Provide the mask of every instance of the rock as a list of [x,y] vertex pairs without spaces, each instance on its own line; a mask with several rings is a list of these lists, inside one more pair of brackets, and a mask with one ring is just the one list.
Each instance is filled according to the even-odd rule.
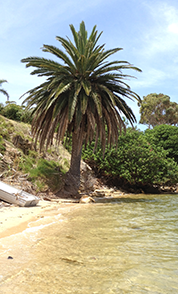
[[28,155],[29,151],[29,150],[33,150],[33,146],[32,143],[31,143],[27,140],[22,138],[20,135],[17,135],[13,137],[13,143],[15,147],[16,145],[16,147],[21,149],[22,150],[24,154]]
[[13,257],[12,256],[8,256],[7,260],[8,259],[13,259]]
[[44,198],[43,196],[43,200],[49,201],[53,200],[50,198],[45,196]]
[[92,194],[92,196],[97,197],[104,197],[105,196],[105,192],[104,194],[103,190],[96,189]]
[[95,189],[93,188],[96,183],[97,180],[96,179],[94,175],[94,173],[89,165],[82,161],[81,164],[80,171],[81,169],[80,184],[80,191],[92,191]]
[[79,203],[80,203],[86,204],[91,203],[96,201],[91,197],[87,195],[85,195],[81,197]]

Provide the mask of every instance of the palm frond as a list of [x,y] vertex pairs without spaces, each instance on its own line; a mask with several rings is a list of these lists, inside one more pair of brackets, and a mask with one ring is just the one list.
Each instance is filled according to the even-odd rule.
[[68,113],[69,123],[71,123],[74,115],[78,99],[79,93],[81,89],[81,85],[80,83],[76,83],[75,86],[75,91],[71,94],[73,95],[69,95],[69,101],[68,106],[69,108]]
[[[80,23],[79,31],[76,31],[73,25],[69,25],[72,33],[73,41],[68,38],[57,36],[56,38],[62,46],[64,51],[54,46],[48,45],[43,45],[42,52],[47,52],[58,58],[59,62],[44,58],[34,57],[22,58],[22,62],[26,64],[26,67],[32,67],[32,75],[42,76],[46,77],[46,81],[40,85],[30,90],[23,95],[27,95],[24,101],[29,109],[33,108],[34,118],[32,124],[32,130],[35,140],[40,142],[40,150],[45,145],[47,146],[53,143],[53,139],[55,135],[57,141],[63,140],[64,136],[72,134],[77,134],[79,146],[84,143],[91,142],[95,137],[95,149],[99,141],[99,138],[104,151],[106,144],[117,144],[119,134],[125,126],[122,116],[126,117],[131,124],[135,122],[136,118],[131,108],[124,99],[141,101],[139,95],[132,91],[130,87],[125,81],[133,77],[122,72],[126,70],[142,71],[126,61],[109,60],[113,54],[119,52],[122,48],[116,48],[105,51],[105,44],[99,45],[98,42],[102,33],[98,33],[95,25],[88,37],[84,21]],[[6,80],[0,80],[0,84]]]
[[56,47],[55,46],[43,45],[42,51],[43,50],[44,52],[48,52],[53,54],[64,61],[64,63],[65,63],[72,69],[74,69],[74,66],[70,59],[63,51]]
[[[0,89],[0,93],[1,93],[7,97],[7,102],[9,99],[9,95],[6,90],[2,89]],[[1,87],[3,83],[7,82],[8,81],[4,79],[0,79],[0,87]]]

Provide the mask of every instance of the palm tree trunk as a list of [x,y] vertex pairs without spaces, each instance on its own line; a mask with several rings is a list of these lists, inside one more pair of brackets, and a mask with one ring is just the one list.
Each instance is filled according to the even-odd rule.
[[80,185],[80,168],[81,160],[82,146],[80,142],[79,133],[77,133],[73,132],[72,137],[72,152],[71,157],[70,168],[66,175],[65,179],[64,192],[73,196],[77,195]]

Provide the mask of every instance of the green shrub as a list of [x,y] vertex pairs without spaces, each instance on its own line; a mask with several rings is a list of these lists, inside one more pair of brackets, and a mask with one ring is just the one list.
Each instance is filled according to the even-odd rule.
[[107,147],[104,157],[102,156],[102,152],[101,148],[97,149],[96,154],[93,154],[93,149],[94,143],[83,152],[83,157],[87,162],[92,164],[99,171],[106,175],[133,185],[141,186],[148,185],[165,185],[174,184],[178,182],[178,166],[174,160],[167,157],[168,152],[161,147],[154,144],[150,144],[147,140],[145,135],[141,132],[132,129],[128,129],[125,135],[124,133],[119,137],[117,150],[113,147],[109,148]]
[[154,129],[149,129],[145,131],[145,135],[148,142],[150,142],[150,144],[155,144],[155,145],[163,147],[163,149],[168,151],[167,156],[168,157],[173,158],[178,164],[178,127],[169,125],[158,125],[160,126],[155,126]]
[[21,119],[23,112],[23,108],[20,106],[14,103],[9,103],[1,110],[1,114],[6,117],[13,120],[20,121],[21,121]]
[[33,119],[33,115],[32,111],[34,111],[32,109],[28,110],[29,109],[24,108],[24,110],[21,116],[21,120],[22,122],[31,124]]
[[9,102],[6,104],[7,105],[3,107],[3,105],[0,106],[0,111],[1,115],[2,115],[8,118],[16,121],[20,121],[26,123],[31,123],[33,118],[32,109],[29,110],[24,106],[17,105],[15,102]]

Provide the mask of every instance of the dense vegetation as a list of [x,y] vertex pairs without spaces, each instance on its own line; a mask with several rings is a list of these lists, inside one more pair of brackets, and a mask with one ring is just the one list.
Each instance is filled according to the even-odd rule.
[[[124,188],[129,191],[149,191],[150,187],[170,186],[178,183],[178,127],[164,124],[162,125],[157,125],[152,129],[148,129],[144,132],[131,128],[127,128],[126,134],[124,130],[118,140],[118,147],[108,145],[103,156],[103,149],[101,143],[94,154],[93,150],[95,144],[94,139],[89,146],[88,144],[82,155],[83,159],[92,166],[98,176],[103,178],[106,183]],[[28,179],[35,183],[38,190],[43,190],[46,185],[52,190],[57,189],[59,176],[64,175],[70,162],[66,162],[67,166],[63,167],[52,160],[48,161],[40,156],[34,149],[27,154],[21,154],[18,164],[18,169],[25,173],[28,173]],[[30,123],[32,119],[31,111],[22,106],[18,105],[14,102],[6,102],[6,105],[0,104],[0,114],[7,118],[20,122],[26,122]],[[19,134],[24,138],[24,132],[15,128],[13,123],[0,117],[0,153],[4,155],[6,148],[3,140],[10,140],[11,137]],[[71,153],[71,139],[67,144],[67,148]],[[31,139],[28,135],[28,140]],[[60,173],[55,171],[60,170]]]
[[167,151],[167,157],[174,159],[174,161],[178,163],[178,127],[173,126],[169,125],[160,125],[156,126],[152,129],[147,129],[145,132],[146,137],[148,141],[151,145],[155,145],[158,146],[163,147],[163,149]]
[[[95,171],[99,178],[100,176],[107,183],[132,192],[137,191],[141,191],[154,193],[154,190],[148,190],[153,187],[158,188],[162,186],[171,186],[178,183],[178,128],[173,126],[165,125],[160,125],[151,130],[147,129],[145,133],[128,127],[126,133],[122,132],[118,139],[118,147],[108,145],[103,156],[103,151],[100,144],[94,154],[93,149],[95,144],[94,140],[83,151],[82,157]],[[57,160],[54,160],[54,150],[49,149],[47,155],[44,159],[44,153],[41,154],[34,150],[29,150],[28,155],[21,151],[19,156],[13,162],[13,168],[17,169],[28,175],[28,179],[34,183],[39,191],[44,189],[48,186],[53,191],[57,189],[61,184],[59,178],[66,173],[69,167],[69,160],[63,160],[62,165],[57,159],[59,155],[55,155]],[[30,125],[21,123],[16,126],[14,121],[10,121],[0,116],[0,153],[4,154],[6,150],[6,146],[5,141],[13,141],[14,136],[19,135],[30,142],[32,141],[29,135]],[[71,152],[71,142],[69,139],[66,144],[67,149]],[[50,157],[50,153],[53,153],[53,157]],[[25,130],[28,126],[28,131]],[[60,157],[63,157],[62,152]]]
[[17,105],[14,101],[9,101],[5,103],[7,104],[5,105],[4,106],[1,102],[0,105],[0,114],[10,119],[17,121],[21,121],[27,123],[31,123],[33,118],[32,114],[32,110],[29,110],[24,106]]
[[[176,161],[177,157],[173,156],[177,154],[178,135],[177,138],[170,135],[168,141],[166,136],[167,126],[159,126],[154,130],[144,133],[134,129],[128,128],[126,133],[122,133],[118,140],[118,149],[108,146],[105,151],[105,155],[103,157],[102,149],[98,148],[94,154],[93,151],[94,143],[87,147],[85,151],[83,151],[83,158],[94,168],[98,175],[104,178],[109,183],[128,189],[132,188],[135,190],[151,191],[149,187],[154,187],[169,186],[178,183],[178,166]],[[153,134],[162,130],[162,142]],[[172,127],[172,132],[176,132],[178,127]]]

